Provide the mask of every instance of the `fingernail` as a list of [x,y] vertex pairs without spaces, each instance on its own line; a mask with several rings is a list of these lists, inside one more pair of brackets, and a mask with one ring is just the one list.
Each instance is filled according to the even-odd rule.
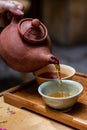
[[24,15],[24,12],[19,9],[18,9],[14,11],[16,12],[15,13],[19,15]]

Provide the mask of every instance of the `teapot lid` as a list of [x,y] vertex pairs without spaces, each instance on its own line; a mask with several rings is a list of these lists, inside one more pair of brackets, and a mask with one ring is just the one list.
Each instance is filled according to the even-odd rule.
[[24,39],[28,42],[36,43],[41,42],[44,40],[45,40],[45,39],[47,36],[47,30],[44,24],[41,24],[43,23],[38,20],[39,19],[26,18],[24,19],[22,19],[18,24],[18,30],[23,39]]

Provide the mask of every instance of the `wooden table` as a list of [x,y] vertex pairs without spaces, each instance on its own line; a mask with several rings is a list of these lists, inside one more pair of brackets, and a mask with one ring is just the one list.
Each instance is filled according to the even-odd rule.
[[63,130],[73,130],[73,128],[67,126],[60,123],[56,122],[52,120],[37,114],[28,110],[29,111],[21,109],[20,109],[8,104],[3,101],[3,96],[1,96],[0,99],[0,128],[6,128],[8,130],[60,130],[58,129]]

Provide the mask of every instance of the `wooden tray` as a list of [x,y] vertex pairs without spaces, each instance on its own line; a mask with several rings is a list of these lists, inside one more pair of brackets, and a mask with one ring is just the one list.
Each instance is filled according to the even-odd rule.
[[80,82],[84,87],[84,90],[82,94],[79,98],[77,103],[75,104],[71,110],[67,112],[63,112],[58,110],[53,109],[45,105],[42,99],[38,93],[37,88],[38,90],[38,85],[36,81],[35,80],[31,81],[28,83],[18,86],[14,87],[15,88],[10,89],[4,93],[4,101],[10,104],[20,108],[25,108],[29,110],[31,110],[42,115],[54,120],[65,124],[73,127],[78,129],[87,130],[87,75],[82,74],[80,73],[76,73],[74,77],[73,76],[73,80]]

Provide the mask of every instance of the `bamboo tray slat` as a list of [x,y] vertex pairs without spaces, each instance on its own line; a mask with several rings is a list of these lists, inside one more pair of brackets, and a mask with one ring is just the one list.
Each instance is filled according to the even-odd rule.
[[46,106],[41,97],[38,93],[38,85],[36,81],[37,80],[33,80],[29,82],[15,87],[11,89],[10,89],[3,94],[4,96],[4,100],[5,102],[20,108],[22,109],[23,108],[27,109],[47,117],[54,120],[65,124],[78,129],[87,130],[87,75],[80,73],[76,73],[72,80],[78,81],[79,82],[83,85],[84,89],[82,94],[80,96],[77,103],[73,106],[71,110],[67,112],[65,112],[58,110],[53,109],[47,106]]

